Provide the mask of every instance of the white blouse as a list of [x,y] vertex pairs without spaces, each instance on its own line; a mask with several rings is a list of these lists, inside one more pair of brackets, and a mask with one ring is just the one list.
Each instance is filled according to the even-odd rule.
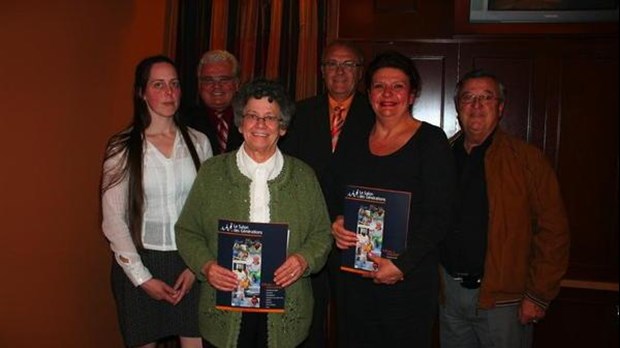
[[[195,166],[181,134],[177,130],[170,158],[165,157],[155,146],[145,140],[144,145],[143,167],[144,211],[142,222],[141,240],[145,249],[163,251],[177,250],[174,227],[196,175]],[[126,177],[125,179],[105,192],[102,197],[103,232],[109,241],[117,263],[121,266],[132,283],[137,286],[152,278],[150,272],[143,264],[137,251],[130,234],[127,217],[127,197],[128,181]],[[212,156],[211,146],[205,135],[192,129],[187,129],[195,145],[196,151],[201,162]],[[121,155],[110,159],[104,163],[104,174],[108,168],[116,168]]]
[[270,222],[270,211],[269,207],[270,199],[270,195],[267,182],[277,177],[280,173],[283,167],[283,156],[279,149],[276,148],[276,151],[269,159],[262,163],[256,162],[245,152],[245,142],[237,152],[236,157],[237,166],[241,173],[252,180],[250,186],[250,221],[266,223]]

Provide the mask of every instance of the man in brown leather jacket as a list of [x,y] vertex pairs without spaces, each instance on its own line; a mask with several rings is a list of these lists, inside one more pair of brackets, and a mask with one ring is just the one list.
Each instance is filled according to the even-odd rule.
[[444,299],[440,309],[440,334],[442,347],[530,347],[532,338],[532,324],[543,318],[549,304],[559,291],[560,281],[567,269],[570,237],[567,220],[557,179],[550,164],[541,151],[517,138],[506,134],[498,126],[504,108],[506,90],[495,76],[485,71],[476,70],[466,74],[456,86],[455,101],[462,132],[452,144],[458,171],[458,195],[453,226],[442,247]]

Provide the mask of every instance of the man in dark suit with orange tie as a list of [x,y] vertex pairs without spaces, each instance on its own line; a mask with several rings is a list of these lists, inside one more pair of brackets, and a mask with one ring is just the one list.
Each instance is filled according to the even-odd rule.
[[[365,95],[357,92],[357,87],[363,75],[364,56],[358,48],[346,41],[334,41],[325,48],[321,63],[321,69],[327,93],[297,102],[296,112],[285,139],[281,142],[280,146],[284,152],[299,158],[311,166],[315,171],[326,196],[330,194],[326,184],[328,180],[330,162],[335,154],[345,150],[338,145],[340,141],[349,137],[366,136],[374,122],[374,115]],[[313,276],[313,291],[315,302],[313,321],[309,336],[303,347],[327,347],[327,309],[331,291],[332,297],[335,291],[340,258],[332,253],[326,269]],[[332,301],[337,301],[333,296]]]

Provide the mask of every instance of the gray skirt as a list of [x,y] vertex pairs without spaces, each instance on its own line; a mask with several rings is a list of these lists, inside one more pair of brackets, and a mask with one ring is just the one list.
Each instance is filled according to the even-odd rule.
[[[119,323],[124,342],[128,346],[135,346],[157,341],[170,336],[200,337],[198,321],[199,286],[197,280],[190,291],[176,307],[165,301],[158,301],[153,299],[140,287],[135,287],[129,280],[120,266],[113,259],[111,278],[113,294],[116,301]],[[143,263],[155,278],[159,279],[173,287],[181,272],[187,267],[177,251],[165,251],[141,250],[139,252]]]

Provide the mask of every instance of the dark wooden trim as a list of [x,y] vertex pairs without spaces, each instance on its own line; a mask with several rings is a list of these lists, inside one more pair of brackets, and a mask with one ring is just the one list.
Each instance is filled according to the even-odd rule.
[[592,281],[569,279],[563,279],[561,282],[561,287],[568,288],[587,289],[591,290],[612,291],[619,292],[619,282],[610,282]]

